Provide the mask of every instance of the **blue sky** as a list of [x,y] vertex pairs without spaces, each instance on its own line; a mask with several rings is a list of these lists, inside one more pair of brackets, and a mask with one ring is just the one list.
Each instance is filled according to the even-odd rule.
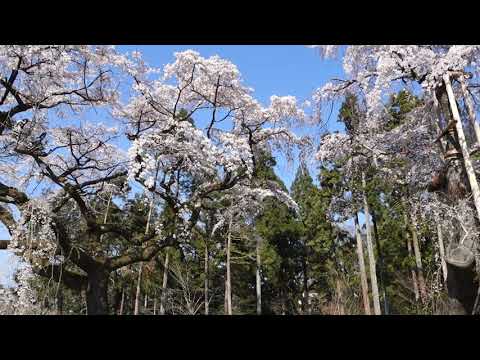
[[[118,46],[119,51],[140,51],[148,63],[154,66],[162,66],[174,61],[173,53],[191,49],[198,51],[204,57],[216,55],[229,60],[237,65],[246,85],[255,89],[254,95],[263,105],[268,105],[270,95],[294,95],[301,102],[308,100],[316,89],[335,77],[344,77],[340,60],[322,60],[316,51],[301,45],[210,45],[201,46],[197,45],[187,46],[164,45],[154,46]],[[296,171],[295,167],[289,167],[281,158],[277,158],[278,164],[276,171],[286,184],[290,186]],[[10,254],[4,251],[0,251],[0,284],[5,282],[5,274],[10,274],[14,263]],[[335,107],[329,123],[329,130],[338,130],[339,126],[336,122],[337,107]],[[8,239],[8,234],[1,224],[0,227],[0,239]]]
[[[119,51],[140,51],[149,64],[161,67],[173,61],[175,52],[191,49],[198,51],[204,57],[218,55],[233,62],[238,68],[242,75],[245,85],[254,88],[254,96],[264,105],[269,105],[270,95],[291,95],[296,96],[299,103],[309,99],[315,90],[333,78],[344,78],[341,62],[337,60],[322,60],[315,50],[302,45],[214,45],[202,46],[196,45],[188,46],[163,45],[161,46],[118,46]],[[290,168],[281,158],[277,158],[278,163],[277,172],[289,187],[295,175],[295,168]],[[336,130],[340,127],[336,122],[336,107],[329,123],[329,130]],[[325,110],[327,118],[331,108]]]

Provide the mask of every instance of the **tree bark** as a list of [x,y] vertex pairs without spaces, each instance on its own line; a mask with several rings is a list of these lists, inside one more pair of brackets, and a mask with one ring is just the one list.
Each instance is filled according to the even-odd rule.
[[379,237],[378,231],[376,214],[373,208],[371,212],[374,231],[374,237],[378,255],[380,271],[380,285],[382,289],[384,304],[384,314],[387,315],[389,314],[388,301],[386,291],[386,286],[385,271],[383,258],[383,254]]
[[367,248],[369,260],[370,276],[371,281],[374,310],[375,315],[381,315],[381,310],[380,305],[378,284],[377,280],[376,269],[375,257],[373,247],[371,230],[370,215],[369,207],[368,202],[366,191],[366,183],[365,174],[363,171],[362,173],[363,198],[366,228]]
[[261,289],[261,256],[260,251],[261,239],[259,235],[256,235],[256,305],[257,315],[261,315],[262,311]]
[[87,307],[87,315],[103,315],[108,314],[108,285],[109,275],[107,271],[101,267],[97,267],[88,272],[88,283],[86,291]]
[[336,283],[336,291],[337,295],[338,307],[339,315],[345,315],[345,309],[344,305],[343,294],[342,285],[340,280],[337,276]]
[[60,286],[57,293],[56,303],[57,309],[57,315],[63,315],[63,311],[64,299],[62,287]]
[[208,245],[207,241],[205,241],[204,262],[204,272],[205,276],[204,283],[204,314],[207,315],[209,314],[209,258]]
[[473,100],[470,93],[468,91],[466,82],[464,76],[460,76],[459,79],[461,86],[463,96],[467,109],[469,117],[470,122],[473,128],[475,133],[476,141],[477,145],[480,145],[480,126],[476,120],[476,116],[474,106]]
[[163,315],[165,314],[165,307],[166,295],[168,278],[169,264],[169,252],[167,248],[165,256],[164,269],[162,285],[162,291],[160,301],[160,314]]
[[415,215],[411,214],[411,221],[410,225],[412,237],[412,241],[415,258],[418,280],[420,295],[421,302],[425,302],[426,298],[426,286],[423,272],[423,268],[420,248],[419,246],[417,230],[416,229],[417,225]]
[[119,315],[123,315],[124,305],[125,292],[123,288],[122,287],[121,299],[119,313]]
[[141,288],[141,284],[143,269],[143,262],[140,262],[140,266],[138,274],[136,292],[135,298],[134,315],[139,315],[140,307],[140,300]]
[[440,221],[437,216],[436,219],[436,224],[438,241],[440,257],[441,260],[442,272],[444,282],[445,286],[447,282],[447,273],[448,275],[447,269],[447,265],[445,259],[445,249],[443,239],[443,235],[441,227]]
[[[415,300],[418,301],[420,297],[417,279],[416,273],[414,268],[412,266],[411,269],[411,274],[414,291],[415,296]],[[412,256],[412,247],[410,237],[408,234],[408,230],[409,226],[408,217],[405,212],[405,221],[407,228],[406,236],[407,244],[407,248],[409,256]]]
[[472,193],[477,214],[477,218],[480,219],[480,190],[473,167],[470,157],[462,124],[455,98],[451,84],[449,75],[445,74],[443,78],[445,84],[450,106],[453,118],[456,123],[456,128],[458,140],[462,152],[465,169],[468,177],[469,183]]
[[[136,293],[135,300],[134,315],[138,315],[140,310],[140,302],[141,286],[143,267],[143,262],[140,262],[140,266],[138,275]],[[149,211],[147,216],[147,220],[145,232],[145,235],[147,235],[149,231],[154,199],[152,197],[152,199],[149,206]]]
[[[475,257],[472,250],[476,245],[472,239],[468,244],[457,244],[451,241],[446,253],[447,271],[447,285],[450,301],[450,313],[455,314],[471,314],[474,306],[478,288],[478,283],[476,271]],[[468,192],[469,189],[473,196],[473,202],[477,215],[477,227],[480,220],[480,191],[468,149],[462,123],[453,91],[450,79],[450,74],[446,73],[443,77],[449,105],[452,117],[455,122],[456,138],[458,144],[453,144],[456,148],[460,148],[463,159],[463,169],[460,165],[460,157],[458,156],[450,161],[447,177],[449,182],[447,193],[452,200],[458,200],[462,197],[468,196],[468,193],[463,195],[454,189],[464,185]],[[463,171],[467,178],[467,182],[465,183]]]
[[365,261],[363,251],[363,242],[361,237],[358,218],[358,214],[356,213],[354,218],[355,228],[355,234],[357,246],[357,255],[359,264],[360,276],[362,292],[362,296],[365,314],[367,315],[371,315],[371,309],[370,305],[368,285],[366,272]]
[[230,255],[231,249],[231,235],[233,219],[233,215],[230,215],[228,229],[226,249],[226,271],[225,294],[225,314],[232,315],[232,305],[231,284],[231,267],[230,269],[231,263]]
[[0,250],[6,250],[8,247],[8,245],[10,241],[8,240],[0,240]]

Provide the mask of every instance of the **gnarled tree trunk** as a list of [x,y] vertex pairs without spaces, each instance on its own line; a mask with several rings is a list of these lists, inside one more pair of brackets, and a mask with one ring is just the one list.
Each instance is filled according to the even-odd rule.
[[87,307],[87,315],[103,315],[108,314],[108,285],[109,275],[107,270],[100,266],[90,270],[88,273],[88,283],[86,291]]
[[[469,153],[457,104],[450,80],[450,74],[444,74],[443,79],[445,87],[437,90],[440,95],[440,103],[443,104],[448,101],[448,109],[443,109],[446,117],[451,117],[453,125],[447,135],[447,150],[445,154],[446,166],[444,185],[441,189],[446,193],[448,201],[452,204],[456,204],[460,200],[473,195],[473,201],[472,206],[476,209],[477,219],[477,227],[480,216],[480,191]],[[445,255],[445,259],[447,266],[447,287],[449,298],[449,314],[471,314],[473,309],[478,289],[478,282],[476,275],[474,251],[477,245],[474,240],[469,240],[465,243],[460,242],[462,229],[449,234],[448,243]]]

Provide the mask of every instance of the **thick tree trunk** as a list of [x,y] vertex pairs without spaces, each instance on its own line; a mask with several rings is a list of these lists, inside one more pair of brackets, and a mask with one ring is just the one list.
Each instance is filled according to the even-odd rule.
[[207,242],[205,242],[204,261],[204,272],[205,276],[204,283],[204,314],[207,315],[209,314],[209,257],[208,246]]
[[470,187],[472,192],[474,203],[477,213],[478,220],[480,217],[480,190],[473,167],[470,157],[462,124],[458,109],[451,84],[449,74],[444,75],[444,80],[451,110],[454,121],[456,121],[456,128],[459,145],[462,152],[465,169],[467,174]]
[[[459,264],[453,264],[453,262],[447,262],[447,269],[448,273],[447,280],[447,285],[450,302],[449,315],[465,315],[472,314],[477,293],[478,285],[476,278],[476,273],[474,264],[474,260]],[[470,254],[465,254],[466,258]]]
[[119,314],[119,310],[121,305],[122,289],[117,289],[117,287],[114,291],[113,301],[112,312],[117,315]]
[[381,315],[381,310],[380,305],[378,284],[377,280],[376,269],[375,257],[373,247],[371,230],[370,215],[369,207],[367,198],[366,189],[366,183],[365,174],[366,173],[362,172],[363,199],[364,204],[365,222],[366,226],[367,240],[367,248],[369,260],[370,277],[371,281],[374,310],[375,315]]
[[261,238],[257,234],[256,239],[256,305],[257,315],[261,315],[262,311],[261,289],[261,256],[260,252]]
[[108,272],[104,269],[100,267],[95,269],[90,270],[88,274],[88,283],[86,292],[87,304],[87,315],[103,315],[108,314],[108,284],[109,276]]
[[163,315],[165,314],[165,309],[166,295],[168,278],[169,264],[169,252],[167,248],[165,256],[164,269],[162,285],[162,291],[160,301],[160,314]]
[[355,226],[355,234],[357,246],[357,255],[359,264],[360,276],[362,292],[362,296],[365,314],[367,315],[371,315],[371,309],[370,305],[368,285],[367,278],[363,248],[363,244],[360,232],[358,217],[358,214],[355,214],[354,220]]
[[231,282],[231,261],[230,257],[231,249],[231,235],[233,219],[233,215],[230,215],[228,230],[227,238],[226,251],[226,271],[225,294],[225,313],[228,315],[232,315],[232,305]]
[[[472,251],[476,245],[474,239],[469,239],[467,244],[455,241],[459,234],[452,234],[453,238],[449,240],[449,245],[446,252],[447,274],[447,287],[450,300],[450,314],[471,314],[477,294],[478,286],[478,281],[476,278],[476,265],[474,253]],[[451,201],[458,201],[460,198],[468,196],[469,189],[473,196],[473,202],[477,215],[477,227],[480,216],[480,191],[478,183],[470,157],[469,151],[467,145],[462,123],[450,80],[450,76],[447,72],[443,77],[450,110],[452,117],[455,122],[456,137],[454,137],[453,145],[457,151],[461,150],[461,156],[458,155],[449,159],[449,165],[447,175],[448,186],[447,187],[447,193]],[[465,189],[465,195],[457,189]],[[463,168],[461,165],[461,160],[463,156]]]

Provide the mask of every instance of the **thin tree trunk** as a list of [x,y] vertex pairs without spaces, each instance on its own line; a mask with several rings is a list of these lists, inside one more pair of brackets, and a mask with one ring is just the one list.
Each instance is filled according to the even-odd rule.
[[384,304],[384,314],[387,315],[389,314],[388,301],[386,291],[386,282],[384,274],[385,274],[383,258],[383,254],[379,237],[378,233],[377,220],[376,215],[373,208],[371,212],[374,231],[374,237],[378,255],[380,268],[380,285],[382,289]]
[[362,296],[365,314],[367,315],[371,315],[371,309],[370,305],[368,285],[366,272],[365,261],[363,251],[363,242],[361,236],[359,227],[358,214],[356,213],[354,218],[355,228],[355,234],[357,246],[357,254],[359,265],[361,283],[362,291]]
[[371,227],[370,218],[370,214],[366,191],[366,185],[365,174],[366,173],[362,172],[363,199],[364,204],[365,222],[366,226],[367,248],[369,260],[370,276],[371,281],[372,291],[374,310],[375,315],[381,315],[381,310],[380,305],[378,285],[376,271],[376,267],[375,258],[372,241]]
[[63,308],[64,300],[63,291],[61,287],[59,287],[57,294],[56,304],[57,306],[57,315],[63,315]]
[[231,267],[230,269],[231,263],[230,255],[231,249],[231,235],[233,219],[232,213],[230,216],[228,229],[226,249],[226,272],[225,295],[225,301],[226,309],[225,310],[227,315],[232,315],[232,306],[231,283]]
[[133,282],[131,289],[131,299],[130,297],[131,303],[131,309],[130,309],[133,314],[134,312],[136,296],[136,286]]
[[209,259],[208,244],[206,240],[205,242],[204,263],[204,272],[205,276],[204,285],[204,311],[205,315],[209,315]]
[[156,315],[157,303],[157,295],[155,294],[154,300],[153,311],[153,315]]
[[144,308],[147,309],[148,305],[148,295],[145,295],[144,304]]
[[[103,222],[105,224],[107,223],[108,215],[111,202],[113,194],[114,193],[110,193],[110,196],[109,196],[106,209]],[[103,240],[104,234],[101,234],[100,237],[100,241],[102,241]]]
[[[411,272],[413,287],[414,288],[415,300],[418,301],[420,297],[417,279],[416,273],[414,268],[412,266],[411,268]],[[405,219],[405,223],[407,227],[406,237],[407,239],[407,248],[409,256],[410,258],[412,255],[412,248],[410,236],[409,237],[408,230],[409,226],[408,217],[406,213],[405,213],[404,217]]]
[[140,302],[141,284],[143,268],[143,262],[140,262],[140,266],[138,274],[136,291],[135,302],[134,311],[134,315],[139,315]]
[[[85,315],[88,315],[88,304],[87,293],[87,289],[85,288],[84,287],[81,291],[81,297],[82,297],[84,301],[85,311]],[[88,289],[88,284],[87,287]]]
[[420,297],[423,303],[426,299],[426,286],[423,272],[423,268],[420,248],[419,246],[417,230],[416,228],[417,226],[415,215],[411,214],[411,227],[412,241],[415,258],[417,274],[418,274],[418,281],[420,293]]
[[338,306],[340,316],[341,315],[345,315],[345,311],[343,297],[343,293],[340,279],[337,276],[336,283],[336,287]]
[[257,315],[261,315],[262,311],[261,289],[261,256],[260,252],[261,238],[257,234],[256,239],[256,299],[257,311]]
[[125,292],[123,288],[122,287],[122,292],[120,306],[119,315],[123,315],[124,306]]
[[439,249],[443,276],[444,284],[446,284],[447,280],[447,265],[445,259],[445,249],[443,239],[443,235],[439,218],[436,215],[436,224]]
[[480,126],[476,120],[476,116],[474,106],[473,100],[470,93],[468,91],[466,82],[464,76],[460,75],[459,80],[461,85],[463,97],[466,105],[469,117],[470,122],[473,128],[475,133],[476,141],[477,145],[480,145]]
[[309,300],[310,300],[309,294],[308,281],[308,250],[306,242],[306,239],[304,239],[303,242],[302,266],[303,284],[303,294],[302,309],[301,309],[303,313],[311,313]]
[[[140,262],[140,267],[138,275],[136,293],[135,300],[134,315],[138,315],[139,314],[140,302],[141,286],[143,267],[143,262]],[[147,217],[147,222],[145,231],[145,235],[147,235],[149,231],[150,224],[153,206],[154,199],[153,196],[149,206],[149,211]]]
[[[440,135],[442,132],[442,126],[446,126],[448,124],[443,124],[442,121],[442,112],[438,97],[435,91],[432,95],[433,101],[434,111],[436,115],[437,119],[438,120],[434,123],[437,131]],[[440,154],[444,155],[446,151],[447,147],[447,144],[445,139],[442,135],[436,142],[438,145],[440,152]]]
[[162,292],[160,300],[160,310],[159,310],[161,315],[165,315],[165,307],[166,295],[168,278],[169,264],[169,252],[167,248],[165,256],[164,269],[162,287]]

